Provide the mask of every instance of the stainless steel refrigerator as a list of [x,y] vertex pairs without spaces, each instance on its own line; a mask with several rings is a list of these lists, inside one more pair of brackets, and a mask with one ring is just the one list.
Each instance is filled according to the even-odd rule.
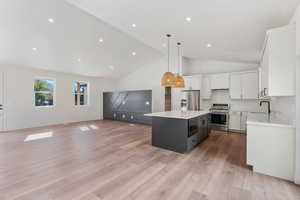
[[182,93],[181,108],[186,107],[186,110],[191,111],[199,111],[200,109],[200,90],[183,90]]

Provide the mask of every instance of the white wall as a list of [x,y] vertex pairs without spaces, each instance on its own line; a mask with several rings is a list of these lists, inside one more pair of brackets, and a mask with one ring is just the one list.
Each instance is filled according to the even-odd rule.
[[214,60],[200,59],[189,59],[189,61],[186,61],[185,65],[183,69],[183,74],[187,75],[196,74],[205,74],[214,73],[233,72],[244,71],[256,69],[258,68],[258,64],[237,62],[231,62]]
[[[113,81],[108,80],[83,76],[60,73],[27,68],[22,66],[6,66],[1,65],[0,70],[5,72],[5,98],[4,102],[6,118],[6,129],[10,130],[28,128],[49,125],[100,119],[102,118],[102,92],[105,90],[113,90]],[[34,106],[33,83],[35,77],[47,77],[56,79],[56,96],[55,107],[51,108],[37,108]],[[74,98],[72,94],[72,80],[78,80],[90,82],[90,105],[79,107],[74,106]]]
[[151,89],[152,91],[152,103],[153,107],[152,111],[155,112],[159,112],[164,110],[164,87],[161,86],[161,78],[163,74],[167,69],[167,66],[164,57],[155,56],[151,61],[149,59],[149,62],[132,73],[124,77],[119,80],[116,86],[117,90],[142,90]]

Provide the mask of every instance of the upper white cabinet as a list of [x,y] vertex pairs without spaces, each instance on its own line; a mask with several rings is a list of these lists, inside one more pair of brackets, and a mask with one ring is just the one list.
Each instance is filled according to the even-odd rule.
[[210,99],[211,97],[211,77],[209,76],[203,76],[202,80],[202,84],[201,97],[204,99]]
[[230,95],[231,99],[241,99],[242,97],[242,96],[241,75],[240,73],[232,73],[230,77]]
[[196,75],[194,76],[184,76],[185,84],[185,89],[188,90],[201,90],[202,80],[202,76],[200,75]]
[[229,73],[225,73],[221,74],[212,74],[211,77],[211,89],[229,89]]
[[264,51],[263,56],[261,62],[261,73],[260,92],[261,96],[295,96],[295,84],[296,50],[296,38],[295,25],[287,26],[270,30],[267,33]]
[[230,95],[231,99],[256,99],[258,98],[259,90],[259,76],[257,71],[252,71],[252,72],[232,73],[230,77]]
[[242,98],[245,99],[257,99],[259,96],[259,76],[257,71],[252,72],[242,73],[241,77],[242,87]]

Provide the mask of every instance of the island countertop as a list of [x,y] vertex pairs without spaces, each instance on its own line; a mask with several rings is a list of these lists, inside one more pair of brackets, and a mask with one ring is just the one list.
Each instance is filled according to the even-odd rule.
[[184,112],[180,111],[171,111],[161,112],[145,114],[145,116],[154,117],[174,118],[177,119],[191,119],[196,117],[205,115],[210,113],[210,111],[206,111],[202,110],[204,111],[188,111]]

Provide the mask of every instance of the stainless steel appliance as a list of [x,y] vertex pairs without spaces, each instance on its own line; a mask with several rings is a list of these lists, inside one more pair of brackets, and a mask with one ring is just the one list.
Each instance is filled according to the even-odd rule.
[[229,127],[229,112],[230,108],[229,104],[213,104],[211,108],[210,109],[211,113],[210,128],[213,130],[217,130],[228,131]]
[[[188,111],[196,111],[200,110],[200,90],[183,90],[182,93],[183,93],[183,97],[182,102],[186,102],[186,106]],[[182,106],[185,106],[183,103]]]

